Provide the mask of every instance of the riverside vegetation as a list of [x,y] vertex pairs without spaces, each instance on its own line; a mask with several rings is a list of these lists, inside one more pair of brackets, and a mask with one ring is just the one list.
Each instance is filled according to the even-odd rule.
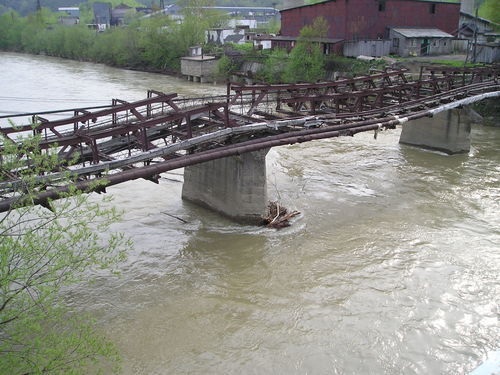
[[[85,24],[85,19],[89,17],[87,7],[82,9],[83,20],[80,25],[66,26],[57,23],[58,14],[44,8],[23,18],[14,12],[3,13],[0,17],[0,50],[41,54],[83,61],[91,61],[124,68],[178,74],[180,70],[180,57],[185,56],[189,46],[203,44],[205,37],[205,30],[215,27],[223,27],[226,23],[228,17],[217,12],[188,6],[192,4],[211,5],[209,0],[183,0],[186,4],[183,23],[178,23],[164,15],[146,18],[131,14],[128,18],[125,26],[111,28],[103,32],[97,32],[88,28]],[[327,31],[326,21],[319,17],[313,24],[302,29],[297,46],[288,54],[285,50],[265,51],[255,51],[252,45],[233,46],[241,51],[242,55],[239,63],[227,57],[220,58],[218,73],[219,78],[225,79],[241,65],[241,59],[246,60],[259,59],[263,66],[256,76],[258,80],[270,83],[308,81],[314,81],[324,78],[327,70],[347,71],[357,74],[365,73],[372,67],[380,67],[380,63],[367,63],[335,56],[323,56],[319,44],[307,40],[311,38],[325,36]],[[207,53],[217,52],[223,54],[223,51],[209,45],[205,48]],[[271,26],[277,31],[276,24]]]
[[[82,20],[81,25],[65,26],[57,23],[58,15],[45,8],[38,12],[22,17],[13,12],[4,13],[0,18],[0,50],[43,54],[65,58],[103,63],[113,66],[151,71],[178,72],[180,68],[180,57],[185,55],[188,47],[203,42],[206,29],[223,25],[224,17],[219,13],[204,9],[191,7],[190,4],[201,2],[196,0],[183,0],[186,5],[183,23],[178,23],[167,16],[158,16],[146,18],[131,14],[126,21],[127,26],[110,28],[104,32],[97,32],[88,28]],[[210,5],[210,1],[202,1],[204,5]]]
[[[20,182],[13,186],[17,196],[10,211],[0,214],[0,373],[16,375],[39,374],[93,374],[103,370],[106,374],[119,372],[117,349],[96,327],[92,317],[76,313],[66,306],[64,290],[76,283],[88,281],[95,270],[111,269],[123,259],[131,244],[123,235],[114,232],[111,225],[121,218],[116,209],[100,202],[92,201],[91,196],[72,188],[69,193],[62,193],[57,202],[47,201],[44,208],[33,205],[33,199],[43,187],[38,176],[67,167],[67,163],[61,163],[56,150],[41,151],[39,145],[42,136],[38,136],[24,138],[22,145],[17,145],[2,136],[0,140],[1,167],[5,171],[15,171]],[[0,183],[5,187],[9,182],[9,173],[0,173]],[[60,176],[68,183],[76,181],[76,177],[68,172]]]
[[367,74],[372,69],[379,69],[385,66],[386,62],[382,60],[364,61],[333,55],[324,55],[320,44],[314,41],[317,38],[327,38],[328,22],[322,17],[317,17],[311,25],[307,25],[302,28],[296,45],[289,53],[285,49],[263,50],[255,50],[251,44],[241,46],[233,45],[234,49],[239,50],[243,56],[238,62],[225,57],[219,61],[219,77],[228,78],[234,70],[238,70],[241,66],[243,61],[253,60],[261,63],[261,67],[254,76],[255,80],[267,83],[282,83],[313,82],[327,78],[328,72],[341,72],[348,76]]

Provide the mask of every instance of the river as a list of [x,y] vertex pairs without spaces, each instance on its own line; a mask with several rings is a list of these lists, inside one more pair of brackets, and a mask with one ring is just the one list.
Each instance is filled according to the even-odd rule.
[[[380,132],[376,141],[372,133],[271,149],[267,157],[269,196],[302,213],[289,228],[279,231],[240,225],[181,200],[182,170],[164,174],[159,185],[138,179],[109,189],[114,204],[125,211],[124,221],[114,227],[131,236],[136,247],[119,267],[121,275],[98,274],[95,284],[79,284],[71,293],[70,300],[75,310],[89,312],[97,317],[99,326],[116,344],[122,356],[123,374],[465,374],[478,365],[492,351],[500,349],[499,303],[500,297],[500,128],[473,126],[471,152],[467,155],[448,156],[397,144],[401,129]],[[40,56],[0,53],[0,112],[18,112],[104,104],[115,98],[134,100],[144,98],[147,88],[196,96],[224,93],[225,87],[195,84],[163,75],[122,70],[99,65]],[[184,218],[186,224],[164,213]]]

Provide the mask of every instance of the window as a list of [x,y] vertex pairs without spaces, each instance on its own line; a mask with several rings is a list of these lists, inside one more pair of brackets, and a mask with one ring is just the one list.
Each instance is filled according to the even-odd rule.
[[393,38],[393,47],[398,48],[399,46],[399,39],[397,38]]
[[435,14],[436,12],[436,4],[430,4],[430,8],[429,10],[431,14]]
[[417,40],[415,39],[411,39],[411,47],[416,47],[417,45]]
[[379,0],[379,4],[378,8],[379,12],[384,12],[385,10],[386,5],[385,0],[381,0],[380,2]]

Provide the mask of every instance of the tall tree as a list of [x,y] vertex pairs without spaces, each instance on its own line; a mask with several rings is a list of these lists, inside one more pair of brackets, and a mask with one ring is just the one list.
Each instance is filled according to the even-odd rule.
[[[38,176],[59,169],[61,165],[56,152],[43,153],[39,151],[39,137],[24,139],[23,146],[17,146],[7,139],[1,139],[1,171],[14,171],[18,179],[12,182],[12,174],[2,172],[0,182],[1,189],[9,187],[15,190],[10,195],[16,198],[13,209],[0,216],[0,374],[92,374],[87,365],[101,359],[116,361],[117,353],[113,347],[93,326],[92,321],[68,310],[65,306],[62,288],[88,278],[90,270],[96,268],[108,268],[122,259],[129,244],[121,235],[109,232],[110,225],[119,218],[114,208],[104,208],[100,203],[94,202],[85,194],[74,189],[59,201],[46,203],[49,209],[31,205],[33,195],[42,188]],[[62,182],[70,182],[73,178],[69,173],[62,176]]]
[[308,25],[302,28],[296,45],[292,50],[289,57],[289,61],[285,70],[284,75],[285,80],[289,82],[296,82],[300,81],[313,82],[324,77],[325,72],[324,65],[324,56],[318,38],[322,38],[326,36],[328,31],[328,25],[326,21],[323,17],[319,17],[314,20],[312,25]]

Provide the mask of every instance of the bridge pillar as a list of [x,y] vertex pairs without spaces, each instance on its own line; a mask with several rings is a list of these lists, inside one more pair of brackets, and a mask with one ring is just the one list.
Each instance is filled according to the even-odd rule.
[[404,124],[400,138],[400,143],[441,151],[449,154],[466,153],[470,151],[470,134],[471,128],[469,116],[464,109],[453,109],[439,113],[430,118],[426,117],[414,120]]
[[248,223],[257,223],[261,221],[261,217],[265,214],[267,206],[267,189],[265,157],[269,149],[246,153],[236,156],[223,158],[187,167],[184,170],[184,182],[182,192],[182,198],[218,212],[237,221]]

